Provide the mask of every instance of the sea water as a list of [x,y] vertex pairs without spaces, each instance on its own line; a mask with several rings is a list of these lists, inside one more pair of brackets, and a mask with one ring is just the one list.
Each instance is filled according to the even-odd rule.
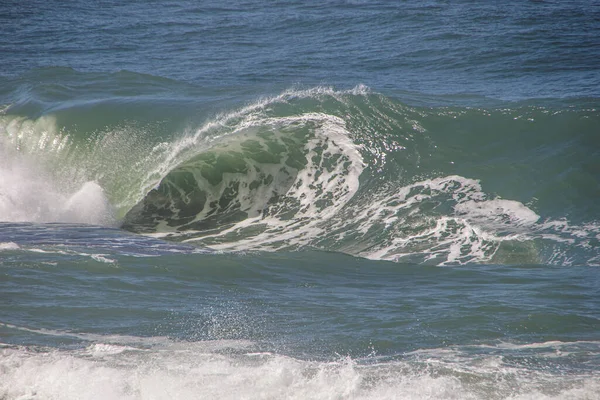
[[462,1],[191,2],[141,1],[3,2],[0,7],[0,399],[598,399],[600,393],[600,5],[592,1],[510,1],[501,3]]

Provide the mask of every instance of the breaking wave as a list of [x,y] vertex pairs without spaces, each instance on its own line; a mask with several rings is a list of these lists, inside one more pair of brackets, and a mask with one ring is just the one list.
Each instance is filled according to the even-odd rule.
[[[37,118],[19,115],[7,105],[0,116],[0,215],[4,221],[71,222],[121,226],[128,230],[226,251],[244,250],[270,251],[312,248],[339,251],[367,258],[446,265],[476,262],[524,263],[600,263],[596,251],[600,235],[600,224],[595,220],[588,172],[580,167],[575,178],[568,173],[575,168],[577,146],[587,146],[590,164],[599,147],[591,133],[599,126],[600,116],[595,109],[560,110],[530,105],[508,109],[438,108],[411,107],[359,86],[346,92],[323,87],[304,90],[290,90],[274,97],[261,99],[237,110],[212,116],[198,127],[189,126],[166,135],[155,124],[135,123],[136,115],[82,130],[64,121],[77,114],[77,106],[47,113]],[[122,108],[122,104],[102,104],[102,110]],[[85,104],[85,112],[93,114],[95,105]],[[521,139],[522,149],[510,144]]]

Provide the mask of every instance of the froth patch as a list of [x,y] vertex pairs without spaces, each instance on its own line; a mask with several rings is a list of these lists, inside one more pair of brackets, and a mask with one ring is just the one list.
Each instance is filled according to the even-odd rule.
[[0,242],[0,251],[6,251],[15,250],[19,250],[20,248],[21,247],[17,244],[13,242]]
[[[518,201],[491,198],[483,190],[479,181],[455,175],[419,181],[396,189],[393,185],[374,193],[363,194],[355,207],[345,212],[353,217],[346,220],[340,219],[333,224],[334,232],[348,231],[341,236],[346,242],[345,251],[368,258],[445,265],[488,261],[493,258],[502,242],[523,240],[540,217],[530,209]],[[529,257],[535,259],[536,255]]]
[[600,388],[596,375],[579,372],[566,373],[543,368],[535,369],[527,361],[521,365],[505,361],[496,355],[423,352],[408,354],[398,359],[385,359],[357,360],[347,357],[329,361],[309,361],[271,353],[238,351],[231,353],[224,353],[213,346],[204,347],[201,343],[183,343],[143,349],[98,343],[81,350],[35,350],[5,347],[0,350],[0,397],[8,400],[29,398],[68,399],[187,399],[208,398],[231,399],[330,399],[334,398],[371,399],[556,399],[592,399]]
[[478,202],[470,200],[457,204],[454,208],[457,214],[465,216],[471,220],[476,221],[480,221],[488,225],[493,223],[501,225],[520,226],[531,226],[539,220],[540,216],[521,203],[513,200],[495,199],[494,200],[480,201]]
[[86,348],[86,352],[87,352],[92,356],[96,357],[100,357],[110,355],[114,355],[122,353],[129,350],[136,350],[132,347],[128,346],[123,346],[111,344],[100,343],[96,343]]

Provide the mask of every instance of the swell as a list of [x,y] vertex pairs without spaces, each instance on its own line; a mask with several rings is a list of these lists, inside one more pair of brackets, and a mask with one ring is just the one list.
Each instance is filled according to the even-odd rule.
[[[27,101],[3,109],[0,121],[2,160],[0,164],[3,216],[5,220],[44,222],[83,222],[97,224],[119,224],[125,229],[223,250],[290,250],[312,248],[338,251],[369,258],[437,264],[458,264],[472,262],[529,263],[598,263],[598,180],[600,146],[597,134],[600,116],[590,99],[563,106],[534,104],[483,108],[467,107],[412,107],[359,86],[346,92],[323,87],[304,90],[293,89],[221,114],[203,115],[181,99],[130,97],[97,99],[50,106],[29,114]],[[39,201],[23,211],[17,209],[29,198],[40,175],[45,183]],[[36,214],[30,211],[51,200],[60,205]],[[94,217],[94,209],[104,210]]]

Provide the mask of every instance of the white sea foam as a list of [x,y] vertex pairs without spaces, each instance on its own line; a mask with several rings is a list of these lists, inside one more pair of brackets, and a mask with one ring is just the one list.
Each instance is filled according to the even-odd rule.
[[110,264],[112,264],[116,263],[116,260],[110,258],[105,255],[99,254],[93,254],[89,256],[91,257],[91,258],[99,262]]
[[[487,199],[488,195],[482,190],[479,181],[455,175],[420,181],[395,190],[390,194],[384,193],[374,195],[374,200],[357,215],[356,220],[360,222],[358,230],[366,235],[373,225],[385,224],[388,235],[367,250],[360,251],[359,255],[374,259],[400,260],[421,257],[422,261],[432,261],[438,264],[447,264],[488,261],[493,257],[502,241],[523,239],[524,228],[533,225],[539,218],[533,211],[517,201],[498,199]],[[439,214],[421,211],[423,207],[437,208],[443,205],[450,210]]]
[[135,348],[128,346],[110,344],[100,343],[96,343],[86,348],[84,352],[86,352],[91,355],[95,357],[103,357],[103,356],[119,354],[129,350],[136,350]]
[[19,250],[20,248],[21,247],[17,244],[13,242],[0,242],[0,251]]
[[600,389],[600,378],[592,373],[567,374],[528,367],[527,363],[520,366],[505,362],[499,356],[481,354],[453,356],[449,353],[417,352],[391,360],[383,358],[357,360],[347,357],[329,361],[310,361],[267,352],[254,352],[251,343],[228,341],[181,343],[164,340],[158,345],[143,348],[99,342],[79,350],[50,350],[3,346],[0,351],[0,396],[7,400],[31,398],[58,399],[190,399],[204,398],[239,399],[489,399],[595,399]]

